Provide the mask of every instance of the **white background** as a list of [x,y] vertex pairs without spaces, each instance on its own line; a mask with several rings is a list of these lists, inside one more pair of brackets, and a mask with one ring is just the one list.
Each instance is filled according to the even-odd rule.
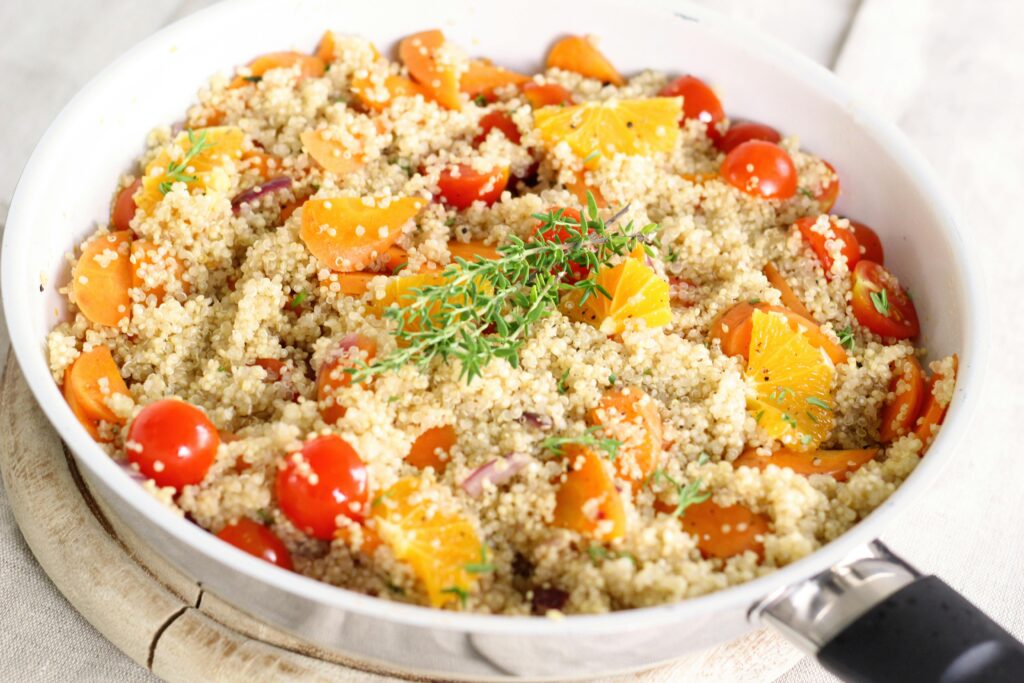
[[[1017,441],[1024,412],[1024,225],[1016,214],[1024,188],[1024,71],[1024,2],[1009,0],[697,0],[761,27],[833,69],[868,101],[900,125],[931,161],[980,248],[993,312],[993,346],[980,409],[960,456],[933,491],[900,518],[884,540],[924,571],[937,573],[1017,635],[1024,639],[1024,458]],[[0,104],[0,230],[21,169],[42,132],[68,99],[92,76],[130,46],[162,26],[211,3],[207,0],[82,0],[6,0],[0,4]],[[154,678],[108,643],[71,608],[34,563],[0,489],[0,680],[145,681]],[[781,679],[789,683],[824,680],[827,676],[809,659]],[[8,351],[7,333],[0,324],[0,366]],[[89,173],[88,160],[67,159]]]

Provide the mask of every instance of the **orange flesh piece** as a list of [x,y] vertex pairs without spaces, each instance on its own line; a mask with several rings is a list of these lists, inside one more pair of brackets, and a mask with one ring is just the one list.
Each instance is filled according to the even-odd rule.
[[459,88],[459,78],[453,66],[440,64],[436,57],[437,50],[445,44],[445,37],[440,30],[429,30],[409,36],[401,41],[399,47],[399,55],[413,79],[429,92],[438,103],[449,109],[460,109],[462,105]]
[[588,423],[595,425],[600,425],[605,436],[619,440],[622,444],[614,463],[619,477],[635,485],[647,478],[659,466],[662,449],[663,424],[654,401],[639,389],[631,387],[624,389],[612,389],[605,392],[598,405],[588,414]]
[[104,346],[97,346],[87,352],[83,352],[67,369],[64,376],[63,393],[73,412],[94,438],[98,438],[97,424],[100,420],[115,424],[123,424],[124,420],[120,418],[106,405],[104,398],[114,394],[128,395],[128,389],[108,348]]
[[478,95],[486,95],[498,88],[509,85],[518,85],[529,80],[528,76],[495,66],[483,60],[471,60],[467,71],[462,74],[459,82],[460,90],[472,98]]
[[414,441],[405,459],[409,464],[420,469],[432,467],[439,476],[443,474],[448,464],[447,454],[457,441],[457,435],[453,426],[449,425],[444,425],[426,430]]
[[770,455],[759,454],[757,449],[752,448],[744,451],[733,463],[734,467],[745,466],[763,470],[769,465],[773,464],[781,468],[787,468],[803,475],[817,474],[830,475],[840,482],[845,481],[849,475],[877,456],[878,450],[874,448],[850,450],[821,450],[802,452],[784,448],[775,451]]
[[462,258],[471,262],[478,259],[491,260],[499,259],[500,255],[495,247],[484,244],[480,242],[470,242],[466,243],[455,241],[451,241],[448,246],[451,255],[452,263],[457,258]]
[[[938,382],[947,379],[940,373],[935,373],[929,379],[926,385],[926,390],[924,402],[914,433],[922,441],[922,448],[921,455],[923,456],[934,439],[939,427],[942,423],[948,408],[948,404],[942,406],[934,394],[935,387]],[[954,382],[958,371],[958,356],[953,354],[953,378]]]
[[554,525],[577,532],[584,536],[601,541],[609,541],[624,536],[626,529],[626,519],[622,501],[612,478],[605,468],[599,455],[586,448],[567,448],[566,452],[569,465],[569,470],[556,495],[556,505],[554,513]]
[[556,68],[581,74],[586,77],[621,86],[625,84],[625,80],[604,56],[585,36],[568,36],[555,43],[547,57],[547,68]]
[[303,205],[300,237],[310,251],[324,266],[336,271],[347,272],[362,270],[394,244],[401,235],[402,227],[418,213],[425,203],[423,199],[407,197],[373,201],[373,206],[367,206],[361,197],[337,197],[330,199],[310,199]]
[[785,315],[792,329],[801,331],[812,345],[823,350],[836,366],[846,362],[848,356],[841,346],[835,343],[823,333],[818,325],[807,318],[787,309],[761,303],[757,304],[742,302],[728,309],[717,317],[711,326],[708,339],[720,341],[723,353],[730,356],[740,356],[748,360],[752,326],[752,317],[755,310],[776,312]]
[[307,130],[302,132],[300,136],[304,151],[311,157],[325,170],[339,176],[347,174],[359,169],[363,166],[363,155],[357,151],[350,149],[339,140],[325,138],[322,131]]
[[595,277],[597,283],[612,295],[610,299],[602,294],[591,295],[573,315],[594,324],[606,334],[618,334],[625,330],[628,320],[643,320],[648,329],[667,325],[671,320],[671,311],[669,301],[669,285],[639,258],[631,256],[617,266],[599,270]]
[[699,550],[705,558],[713,558],[726,559],[750,551],[756,553],[761,560],[764,554],[763,538],[769,531],[768,519],[762,515],[753,513],[749,508],[739,504],[726,507],[720,506],[709,499],[700,503],[692,504],[686,508],[681,518],[682,527],[688,533],[696,537]]
[[773,263],[769,262],[764,267],[763,272],[772,287],[780,292],[782,303],[784,307],[809,320],[813,319],[812,315],[799,299],[780,273]]
[[[360,526],[362,536],[361,543],[358,548],[359,552],[367,556],[372,556],[376,550],[382,543],[382,541],[379,536],[372,528],[365,526]],[[340,527],[336,530],[335,534],[336,538],[342,539],[349,546],[354,548],[355,540],[354,528],[361,525],[353,524]]]
[[889,444],[896,439],[907,434],[912,430],[921,411],[925,396],[925,383],[922,369],[918,360],[912,356],[906,356],[898,361],[889,389],[893,396],[892,400],[887,401],[882,411],[880,422],[880,442]]
[[98,325],[115,326],[122,320],[129,318],[131,302],[129,292],[133,279],[133,270],[130,257],[131,231],[118,231],[95,237],[86,244],[72,272],[72,288],[76,305],[87,319]]
[[[284,51],[265,54],[252,61],[248,66],[252,77],[261,77],[267,72],[273,69],[289,68],[299,65],[299,78],[319,77],[324,74],[326,66],[322,58],[291,51]],[[245,77],[238,76],[230,83],[229,88],[236,88],[241,87],[249,83]]]

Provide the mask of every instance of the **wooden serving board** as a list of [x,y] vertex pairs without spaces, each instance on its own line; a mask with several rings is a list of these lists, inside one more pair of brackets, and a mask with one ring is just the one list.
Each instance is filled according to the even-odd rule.
[[[137,538],[85,485],[68,451],[37,405],[12,355],[7,361],[0,390],[0,465],[7,494],[23,535],[41,566],[70,603],[101,633],[134,660],[167,681],[345,681],[373,683],[396,680],[390,672],[369,670],[365,664],[346,660],[291,637],[231,607],[175,569]],[[689,655],[673,663],[645,672],[603,679],[604,682],[664,683],[670,681],[773,681],[794,666],[803,656],[778,635],[762,629],[731,643]]]

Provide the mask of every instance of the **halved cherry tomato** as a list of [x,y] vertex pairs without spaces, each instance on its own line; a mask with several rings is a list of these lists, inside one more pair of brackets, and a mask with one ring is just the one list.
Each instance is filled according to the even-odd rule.
[[825,450],[799,451],[783,448],[776,450],[770,455],[762,455],[752,448],[744,451],[733,463],[734,467],[745,466],[763,470],[769,465],[773,464],[781,468],[787,468],[803,475],[817,474],[830,475],[840,482],[845,481],[848,475],[860,468],[864,464],[878,455],[878,448],[850,450]]
[[860,260],[853,272],[851,305],[856,318],[860,323],[879,336],[900,339],[909,339],[918,335],[920,328],[916,308],[905,290],[894,275],[882,266],[872,261]]
[[819,203],[821,213],[828,213],[836,203],[840,192],[840,183],[838,175],[834,167],[826,161],[822,160],[825,165],[831,171],[833,175],[832,179],[820,188],[814,197]]
[[888,390],[893,396],[884,406],[881,414],[880,439],[881,443],[889,443],[911,431],[915,424],[920,413],[925,394],[925,386],[922,369],[917,359],[913,356],[905,356],[897,361],[894,373]]
[[[919,418],[914,433],[922,442],[922,457],[933,441],[939,427],[942,423],[948,408],[948,403],[942,404],[935,395],[935,388],[937,383],[947,379],[943,373],[934,373],[928,380],[925,390],[925,397]],[[958,369],[958,356],[953,354],[953,380],[956,380]]]
[[129,225],[136,212],[137,208],[134,198],[134,194],[141,187],[142,179],[138,178],[130,185],[120,190],[116,197],[112,211],[111,222],[113,229],[117,231],[122,231],[129,230]]
[[691,75],[683,75],[668,83],[658,94],[664,97],[683,96],[683,117],[680,122],[681,126],[685,120],[694,119],[704,122],[707,127],[707,134],[715,143],[723,137],[717,126],[725,117],[724,110],[719,99],[712,89],[702,80]]
[[423,469],[429,466],[433,468],[438,475],[443,475],[448,463],[447,454],[457,441],[457,435],[453,425],[443,425],[438,427],[427,429],[416,438],[405,458],[406,462],[419,469]]
[[337,526],[336,518],[341,514],[357,522],[363,520],[368,512],[368,477],[365,465],[352,446],[334,433],[307,440],[301,450],[286,456],[285,463],[278,471],[275,486],[275,492],[280,509],[299,530],[316,538],[327,541],[332,540]]
[[749,194],[769,199],[788,199],[795,194],[797,187],[797,171],[788,153],[780,147],[772,143],[759,140],[750,140],[734,148],[726,157],[720,171],[721,177],[731,185]]
[[521,132],[513,121],[508,113],[503,111],[492,111],[481,118],[479,122],[482,131],[474,140],[474,145],[478,145],[485,141],[492,130],[497,129],[502,132],[509,141],[515,144],[519,144],[521,139]]
[[252,364],[260,367],[266,372],[265,382],[271,383],[279,381],[283,376],[286,367],[286,363],[280,359],[270,358],[257,358]]
[[702,502],[689,505],[681,517],[681,523],[684,531],[696,537],[698,549],[705,558],[713,558],[726,559],[750,550],[762,558],[764,554],[763,537],[769,533],[769,521],[764,515],[756,514],[744,505],[721,506],[708,499]]
[[562,86],[554,83],[540,84],[530,80],[522,86],[522,95],[534,110],[546,106],[568,105],[572,102],[572,93]]
[[143,408],[130,425],[125,449],[128,460],[138,465],[140,472],[161,487],[169,486],[179,490],[185,486],[200,483],[214,461],[220,442],[219,432],[202,410],[188,403],[174,399],[163,399],[150,404]]
[[834,258],[825,244],[830,240],[841,242],[840,252],[846,259],[848,268],[852,271],[861,258],[860,245],[852,232],[838,225],[835,219],[829,219],[829,227],[832,234],[818,232],[814,229],[819,218],[813,217],[805,217],[796,221],[794,226],[816,254],[823,268],[826,278],[831,280],[833,276],[832,269]]
[[459,210],[465,209],[472,205],[474,201],[480,201],[489,206],[499,199],[506,187],[509,177],[509,171],[507,167],[496,168],[484,173],[476,171],[469,164],[459,164],[453,169],[446,169],[442,172],[438,181],[441,197],[445,203]]
[[243,518],[237,522],[224,527],[216,536],[222,540],[254,556],[288,570],[292,570],[293,566],[290,553],[279,538],[268,528],[248,518]]
[[337,390],[351,385],[351,375],[345,370],[354,366],[357,359],[368,363],[374,359],[377,349],[376,342],[363,334],[351,334],[343,337],[329,359],[320,368],[317,380],[317,394],[321,417],[329,424],[333,424],[345,415],[347,407],[337,402]]
[[717,144],[718,149],[725,153],[729,153],[741,144],[751,140],[760,140],[772,143],[779,143],[782,138],[781,134],[775,129],[764,124],[750,121],[734,123],[721,137]]
[[857,221],[849,220],[850,225],[850,229],[860,246],[860,257],[884,266],[884,251],[881,240],[878,235],[873,229],[866,225]]
[[[561,210],[561,219],[575,222],[575,226],[558,225],[542,231],[545,223],[539,220],[535,229],[535,237],[541,241],[550,242],[560,242],[564,243],[574,239],[574,232],[578,232],[578,228],[581,224],[582,219],[580,211],[574,208],[549,207],[547,212],[553,214]],[[575,283],[587,278],[591,272],[588,265],[572,261],[570,265],[570,272],[564,276],[564,280],[569,283]]]

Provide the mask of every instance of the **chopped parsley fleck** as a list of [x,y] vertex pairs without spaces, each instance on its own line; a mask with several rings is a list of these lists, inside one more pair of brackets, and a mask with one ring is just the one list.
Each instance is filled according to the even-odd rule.
[[262,76],[246,76],[242,79],[251,83],[258,83],[262,81]]
[[812,439],[811,435],[807,434],[803,434],[800,439],[803,446],[804,445],[805,446],[811,443]]
[[663,479],[676,488],[677,499],[676,508],[673,513],[676,516],[682,516],[687,508],[691,505],[703,502],[712,496],[710,492],[701,492],[702,480],[698,478],[687,484],[682,484],[669,475],[661,469],[657,469],[651,476],[652,480]]
[[710,461],[710,457],[707,453],[702,451],[699,455],[697,461],[697,465],[702,465],[706,464]]
[[548,437],[541,442],[540,446],[558,456],[564,455],[564,447],[570,445],[577,445],[594,448],[604,451],[611,461],[615,460],[622,442],[613,438],[600,438],[596,434],[600,427],[594,426],[588,428],[581,434],[570,436],[554,436]]
[[755,422],[759,423],[765,413],[765,409],[761,409],[755,416]]
[[489,562],[488,557],[487,546],[482,544],[480,548],[480,561],[476,563],[468,563],[464,565],[465,570],[471,574],[481,574],[494,572],[495,568],[494,565]]
[[608,380],[609,384],[614,385],[616,384],[617,380],[617,374],[613,373],[609,375]]
[[598,564],[599,560],[604,559],[608,557],[608,550],[602,546],[596,545],[592,545],[588,547],[587,552],[591,560],[595,565]]
[[806,398],[806,402],[811,405],[826,411],[832,412],[833,408],[827,403],[821,399],[813,396]]
[[790,425],[794,429],[798,429],[798,424],[795,419],[787,413],[783,413],[781,417],[783,421]]
[[441,593],[449,594],[457,596],[461,606],[465,609],[469,595],[468,591],[461,587],[457,586],[450,586],[441,589]]
[[559,380],[557,386],[558,393],[563,395],[567,393],[568,389],[567,381],[569,374],[570,370],[567,368],[562,375]]
[[748,304],[752,305],[756,305],[762,302],[763,301],[759,298],[753,297],[755,298],[748,299]]
[[454,226],[456,222],[455,216],[450,218],[448,218],[445,222],[445,226],[450,227]]
[[397,395],[393,395],[388,398],[388,403],[394,403],[400,400],[400,397]]
[[810,420],[814,423],[818,423],[819,421],[817,417],[812,413],[809,411],[805,411],[805,413]]
[[850,325],[839,331],[838,335],[841,346],[851,352],[855,350],[856,346],[856,342],[854,337],[854,333]]
[[404,595],[405,593],[404,589],[389,580],[386,584],[388,590],[398,595]]
[[264,508],[260,508],[256,510],[256,515],[264,525],[269,525],[273,522],[273,518],[268,511]]
[[486,97],[482,94],[475,96],[473,102],[478,106],[482,107],[487,106],[488,102]]
[[678,261],[679,255],[677,251],[673,247],[668,247],[666,257],[666,261],[669,263],[674,263]]
[[798,191],[801,195],[811,198],[814,198],[815,196],[813,192],[806,188],[799,188]]
[[887,317],[889,316],[890,306],[888,298],[888,294],[886,289],[875,292],[871,292],[869,296],[876,311],[880,314]]
[[601,156],[601,151],[595,150],[589,154],[583,159],[583,163],[587,163]]

